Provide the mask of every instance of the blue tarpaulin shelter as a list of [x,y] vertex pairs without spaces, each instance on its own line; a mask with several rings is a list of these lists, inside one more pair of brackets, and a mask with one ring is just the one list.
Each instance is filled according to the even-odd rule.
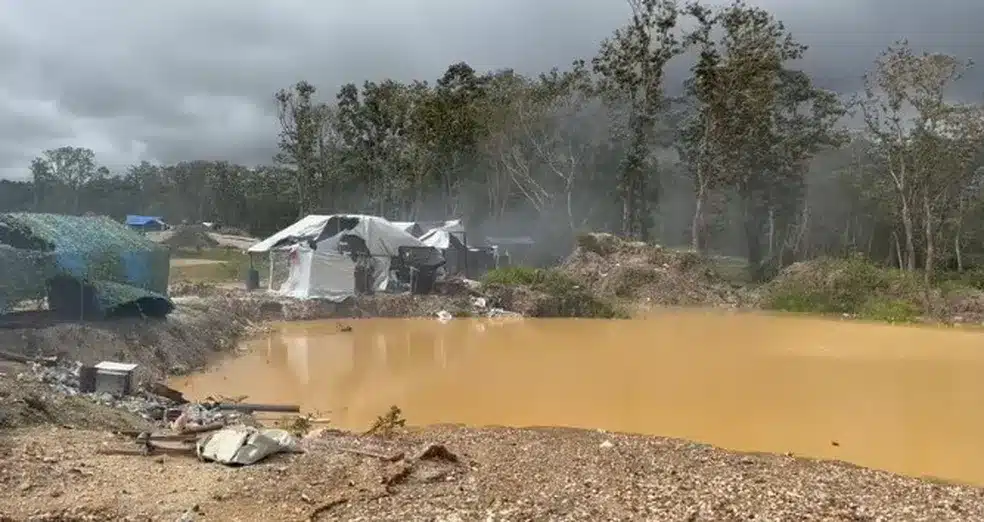
[[166,229],[166,225],[161,217],[157,216],[127,215],[125,223],[132,229],[146,231],[154,231]]

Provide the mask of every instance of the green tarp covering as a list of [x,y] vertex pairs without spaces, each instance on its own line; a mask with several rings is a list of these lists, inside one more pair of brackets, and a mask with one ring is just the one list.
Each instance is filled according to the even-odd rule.
[[38,299],[46,296],[50,282],[54,279],[62,280],[67,276],[83,282],[95,291],[95,301],[104,314],[129,303],[139,301],[164,300],[168,303],[158,303],[157,309],[170,311],[171,305],[166,297],[169,273],[169,251],[122,224],[101,216],[72,216],[52,214],[14,213],[0,215],[0,288],[0,310],[24,299]]

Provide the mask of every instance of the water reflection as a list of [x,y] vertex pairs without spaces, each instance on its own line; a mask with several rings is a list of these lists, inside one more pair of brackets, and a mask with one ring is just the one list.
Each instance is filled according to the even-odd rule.
[[334,322],[293,323],[254,343],[251,354],[226,362],[215,371],[187,378],[175,383],[192,396],[248,395],[251,402],[299,402],[305,410],[329,416],[341,427],[363,428],[392,404],[399,405],[413,424],[457,422],[478,425],[562,425],[656,434],[687,438],[743,450],[785,452],[842,459],[900,472],[984,483],[984,457],[978,449],[984,437],[984,417],[978,408],[984,391],[984,336],[975,332],[926,328],[908,328],[811,319],[703,312],[665,311],[645,320],[623,321],[532,320],[494,325],[457,319],[445,325],[433,320],[353,320],[351,332],[338,332]]

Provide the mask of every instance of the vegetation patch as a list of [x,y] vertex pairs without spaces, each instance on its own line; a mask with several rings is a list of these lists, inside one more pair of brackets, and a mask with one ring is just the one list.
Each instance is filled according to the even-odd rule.
[[511,267],[493,270],[486,274],[483,283],[483,290],[491,296],[496,304],[506,309],[518,311],[524,315],[536,317],[624,318],[628,315],[610,300],[596,295],[587,287],[559,269],[536,269],[524,267]]
[[[763,288],[761,304],[763,308],[775,310],[829,314],[846,314],[860,318],[893,322],[906,322],[915,320],[925,312],[925,291],[916,275],[899,270],[880,267],[860,257],[844,259],[823,259],[793,264]],[[930,299],[938,300],[939,292],[934,288],[930,293]]]

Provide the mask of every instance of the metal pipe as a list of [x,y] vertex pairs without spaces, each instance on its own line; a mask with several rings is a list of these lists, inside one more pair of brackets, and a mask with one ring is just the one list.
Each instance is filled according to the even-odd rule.
[[283,405],[261,404],[237,403],[213,403],[205,406],[222,410],[230,410],[248,412],[258,411],[263,412],[275,412],[296,413],[300,413],[300,406],[296,405]]

